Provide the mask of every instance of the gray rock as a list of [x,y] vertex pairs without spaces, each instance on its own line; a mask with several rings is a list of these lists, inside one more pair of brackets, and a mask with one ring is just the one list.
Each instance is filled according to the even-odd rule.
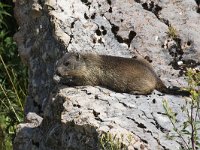
[[[182,97],[170,95],[163,95],[156,91],[147,96],[141,96],[131,95],[124,93],[117,93],[101,87],[69,87],[56,84],[53,79],[59,80],[54,74],[54,67],[57,60],[66,52],[81,52],[86,53],[90,52],[125,57],[132,57],[137,56],[146,57],[151,63],[158,74],[167,86],[176,86],[183,87],[187,85],[184,75],[186,67],[200,68],[200,16],[198,12],[198,7],[194,0],[173,1],[167,0],[156,1],[144,0],[114,0],[94,1],[66,0],[58,1],[50,0],[46,1],[34,0],[25,1],[23,0],[17,0],[15,6],[15,15],[20,27],[15,36],[21,58],[29,66],[29,92],[25,107],[25,111],[26,119],[24,123],[20,124],[17,136],[14,143],[14,149],[95,149],[98,147],[97,142],[101,133],[108,131],[114,135],[124,134],[124,138],[123,143],[130,149],[169,149],[174,150],[180,148],[180,139],[176,138],[172,140],[166,137],[175,134],[169,120],[166,116],[162,104],[163,100],[167,99],[171,107],[177,114],[178,123],[176,127],[180,127],[186,118],[180,107],[186,104]],[[176,38],[170,37],[169,32],[170,25],[176,32]],[[126,142],[129,135],[133,137],[131,142]]]

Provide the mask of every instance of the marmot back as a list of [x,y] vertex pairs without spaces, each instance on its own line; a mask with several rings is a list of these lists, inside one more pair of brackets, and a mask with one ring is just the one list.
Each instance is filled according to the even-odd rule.
[[[58,62],[56,66],[56,72],[61,78],[61,82],[70,86],[90,85],[95,86],[99,85],[100,86],[106,87],[113,90],[117,92],[122,92],[126,93],[146,95],[151,93],[155,89],[162,92],[170,94],[172,91],[167,88],[156,74],[152,67],[145,59],[133,58],[128,58],[112,56],[92,54],[86,54],[68,53],[63,56]],[[176,92],[172,94],[181,94],[180,92]]]

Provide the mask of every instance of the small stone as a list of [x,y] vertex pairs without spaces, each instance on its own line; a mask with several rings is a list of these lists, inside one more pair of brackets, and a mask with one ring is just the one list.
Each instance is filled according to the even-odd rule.
[[178,61],[177,64],[180,65],[178,66],[183,65],[183,61]]

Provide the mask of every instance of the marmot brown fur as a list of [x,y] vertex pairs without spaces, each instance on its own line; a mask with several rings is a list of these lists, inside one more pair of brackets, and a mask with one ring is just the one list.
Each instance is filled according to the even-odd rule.
[[89,54],[67,53],[57,62],[56,67],[56,73],[61,77],[60,81],[70,86],[79,86],[88,85],[97,86],[97,85],[109,88],[117,92],[122,92],[126,93],[146,95],[151,93],[155,89],[161,92],[169,94],[189,95],[189,92],[185,91],[181,91],[180,88],[174,89],[167,88],[156,74],[152,67],[145,59],[137,58],[129,58],[110,56],[105,55]]

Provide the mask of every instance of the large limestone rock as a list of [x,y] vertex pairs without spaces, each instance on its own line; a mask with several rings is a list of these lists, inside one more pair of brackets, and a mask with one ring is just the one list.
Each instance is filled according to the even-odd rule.
[[[167,86],[187,86],[186,81],[183,74],[186,67],[200,67],[200,19],[199,8],[197,4],[194,0],[173,1],[167,0],[158,1],[142,0],[62,0],[58,1],[52,0],[16,0],[15,15],[20,27],[19,31],[15,35],[15,39],[18,45],[20,55],[24,63],[28,64],[29,70],[29,92],[25,107],[25,119],[24,123],[20,124],[17,136],[14,143],[14,149],[93,149],[99,149],[98,141],[102,134],[109,131],[112,135],[123,136],[123,143],[127,149],[163,149],[178,150],[181,146],[181,140],[178,138],[170,139],[168,135],[174,135],[173,127],[166,115],[162,105],[163,100],[167,99],[170,105],[177,114],[178,124],[179,127],[186,119],[184,114],[181,109],[185,102],[181,96],[165,95],[156,91],[154,91],[151,95],[143,96],[130,95],[125,93],[118,93],[102,87],[68,87],[65,85],[57,85],[53,82],[54,68],[55,62],[66,52],[95,52],[101,54],[114,55],[124,57],[131,57],[139,55],[149,60],[161,78]],[[171,38],[173,33],[168,30],[172,28],[176,30],[174,39]],[[128,137],[132,137],[130,142]]]

